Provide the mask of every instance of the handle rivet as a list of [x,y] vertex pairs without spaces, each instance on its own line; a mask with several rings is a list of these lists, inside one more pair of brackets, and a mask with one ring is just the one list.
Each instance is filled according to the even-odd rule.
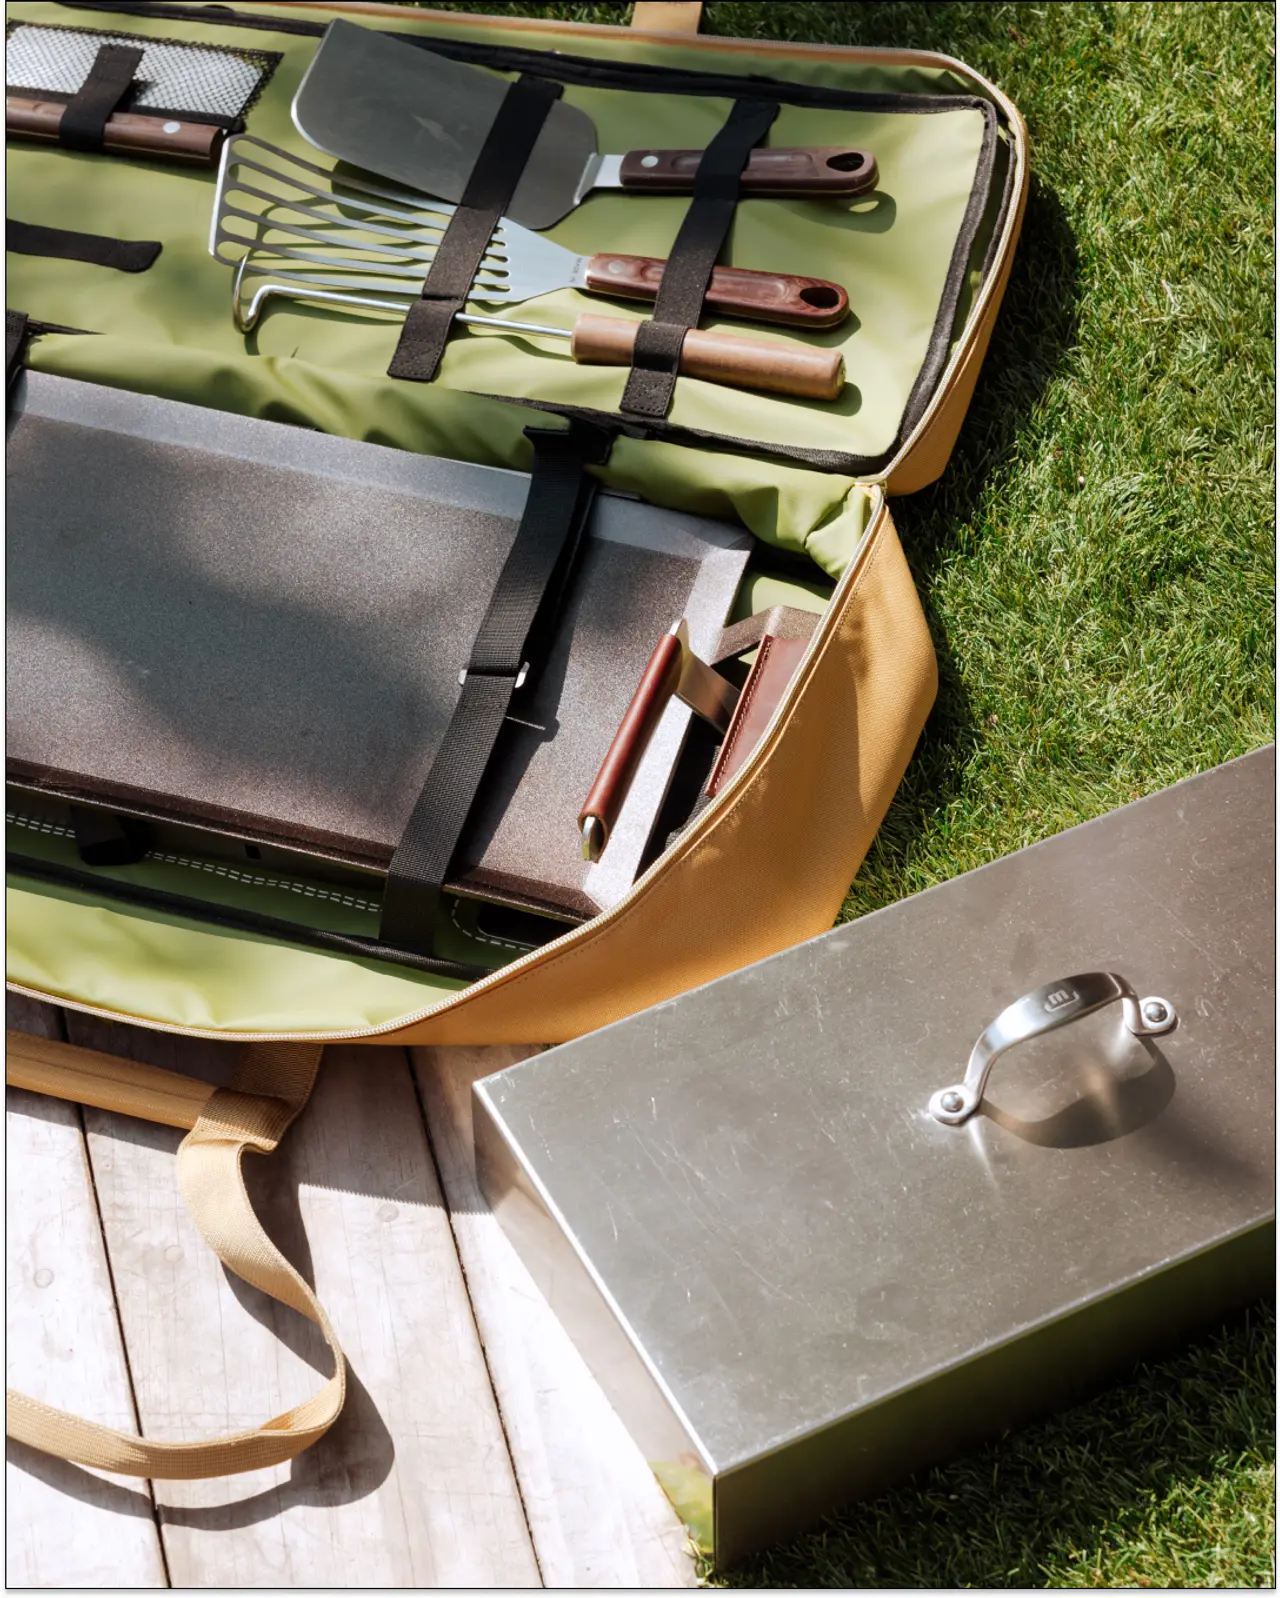
[[949,1113],[958,1112],[963,1106],[964,1101],[960,1093],[953,1090],[943,1094],[939,1101],[942,1108]]
[[163,131],[169,134],[173,134],[181,131],[182,126],[181,122],[169,121],[163,124]]
[[615,260],[609,263],[608,270],[612,275],[622,275],[626,269],[624,263],[617,260]]
[[659,164],[659,157],[655,155],[650,154],[642,157],[640,164],[642,167],[651,169]]
[[1163,1024],[1168,1018],[1168,1007],[1157,999],[1145,1002],[1142,1008],[1143,1017],[1149,1024],[1156,1025]]

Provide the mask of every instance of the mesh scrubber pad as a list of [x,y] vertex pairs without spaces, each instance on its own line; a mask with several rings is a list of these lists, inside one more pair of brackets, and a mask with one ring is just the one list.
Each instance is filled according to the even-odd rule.
[[10,22],[6,31],[6,87],[13,93],[26,92],[53,99],[69,99],[81,88],[103,43],[128,43],[144,48],[135,90],[122,108],[136,114],[173,115],[229,126],[236,124],[255,103],[281,58],[278,52],[158,41],[125,33]]

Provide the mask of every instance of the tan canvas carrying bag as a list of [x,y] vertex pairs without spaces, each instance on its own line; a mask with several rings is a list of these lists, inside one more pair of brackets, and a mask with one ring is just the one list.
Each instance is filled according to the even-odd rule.
[[[671,432],[624,430],[599,477],[653,502],[741,520],[762,539],[805,551],[834,585],[811,603],[821,615],[788,688],[746,764],[613,908],[538,949],[486,953],[491,974],[468,984],[382,963],[232,934],[192,919],[9,877],[9,989],[30,998],[182,1035],[242,1041],[245,1061],[230,1088],[214,1092],[146,1067],[10,1034],[9,1082],[190,1129],[178,1156],[179,1182],[206,1239],[231,1270],[315,1321],[334,1350],[335,1374],[313,1401],[248,1433],[199,1445],[151,1444],[9,1395],[9,1434],[83,1464],[152,1477],[214,1475],[286,1459],[320,1437],[342,1407],[343,1361],[321,1308],[254,1221],[238,1170],[244,1149],[268,1153],[305,1102],[326,1041],[398,1044],[555,1043],[594,1029],[828,929],[898,786],[935,696],[937,663],[888,501],[934,481],[945,467],[974,388],[1009,274],[1027,192],[1026,131],[1014,106],[974,71],[938,55],[694,37],[698,6],[637,5],[633,30],[352,4],[323,6],[242,5],[255,20],[251,40],[281,54],[281,64],[248,125],[280,139],[291,93],[316,37],[272,30],[342,15],[375,27],[411,28],[435,38],[714,73],[746,74],[863,94],[881,141],[881,170],[918,170],[911,141],[938,137],[945,118],[900,114],[892,106],[932,94],[982,102],[982,145],[947,189],[943,174],[921,204],[939,230],[974,221],[949,278],[954,326],[929,304],[919,368],[888,374],[910,426],[870,434],[875,384],[846,420],[749,409],[716,393],[705,400],[715,425],[699,431],[672,410]],[[166,299],[166,255],[149,274],[106,284],[78,262],[18,262],[8,297],[30,316],[25,360],[35,369],[492,464],[527,465],[520,374],[489,351],[450,347],[439,383],[409,386],[382,376],[393,335],[367,361],[353,328],[325,326],[310,360],[270,344],[231,343],[222,270],[207,262],[208,304]],[[149,169],[97,157],[25,150],[11,156],[12,208],[42,211],[30,220],[69,227],[77,205],[92,213],[109,192],[148,197],[194,238],[209,192],[183,221]],[[66,8],[33,2],[9,8],[19,20],[188,39],[194,27],[171,7]],[[585,385],[547,405],[599,414],[617,400],[609,379],[579,369],[555,380]],[[607,86],[570,87],[604,123],[628,96]],[[805,426],[825,437],[846,426],[851,444],[806,456]],[[209,44],[243,43],[233,24],[208,23]],[[686,102],[671,99],[672,140],[685,132]],[[976,206],[972,160],[992,166]],[[848,274],[857,273],[866,236],[853,232]],[[811,458],[871,462],[868,470],[807,464]],[[818,109],[786,111],[818,136]],[[760,604],[778,600],[767,576],[755,591]],[[910,189],[898,189],[897,217],[910,214]],[[168,259],[197,259],[167,239]],[[739,437],[759,420],[754,453]],[[585,248],[577,217],[564,235]],[[889,305],[897,290],[876,280]]]

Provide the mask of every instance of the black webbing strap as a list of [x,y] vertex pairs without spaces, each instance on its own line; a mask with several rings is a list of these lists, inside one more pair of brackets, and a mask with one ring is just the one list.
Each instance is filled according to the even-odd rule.
[[472,646],[460,696],[390,866],[383,898],[380,938],[386,944],[426,955],[431,951],[441,890],[514,695],[527,683],[531,687],[546,658],[597,485],[584,466],[604,458],[610,443],[605,432],[576,421],[566,430],[526,429],[534,448],[534,462],[526,504],[517,533]]
[[162,243],[154,241],[131,241],[28,223],[6,218],[5,250],[26,255],[78,261],[132,273],[142,272],[150,268],[161,252]]
[[672,401],[681,350],[687,331],[698,324],[711,274],[731,227],[739,193],[741,172],[753,148],[764,138],[780,110],[779,103],[738,100],[699,161],[691,201],[667,260],[651,319],[638,325],[632,367],[619,408],[625,413],[654,419],[666,417]]
[[111,43],[101,45],[88,75],[79,89],[68,103],[59,123],[58,142],[65,147],[75,150],[94,152],[103,150],[105,124],[128,94],[144,54],[142,47]]
[[6,309],[6,340],[5,371],[6,391],[23,363],[28,335],[28,314],[19,311]]
[[435,378],[456,314],[463,308],[491,236],[516,189],[550,108],[562,93],[562,85],[525,74],[511,83],[476,161],[462,197],[438,245],[419,299],[410,307],[387,375],[427,383]]

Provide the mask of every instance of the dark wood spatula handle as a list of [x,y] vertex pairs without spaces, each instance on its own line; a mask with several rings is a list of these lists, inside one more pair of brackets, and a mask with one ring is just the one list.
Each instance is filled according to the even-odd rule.
[[[848,294],[839,284],[815,278],[728,267],[715,267],[704,303],[708,311],[759,322],[823,329],[838,325],[848,314]],[[588,292],[635,300],[656,301],[666,262],[660,259],[625,255],[597,254],[587,261],[585,288]]]
[[[875,158],[865,150],[832,147],[816,148],[766,148],[753,149],[741,174],[740,193],[753,197],[803,197],[850,198],[872,190],[879,178]],[[635,150],[622,156],[619,173],[623,189],[652,194],[690,194],[703,151],[697,150]]]

